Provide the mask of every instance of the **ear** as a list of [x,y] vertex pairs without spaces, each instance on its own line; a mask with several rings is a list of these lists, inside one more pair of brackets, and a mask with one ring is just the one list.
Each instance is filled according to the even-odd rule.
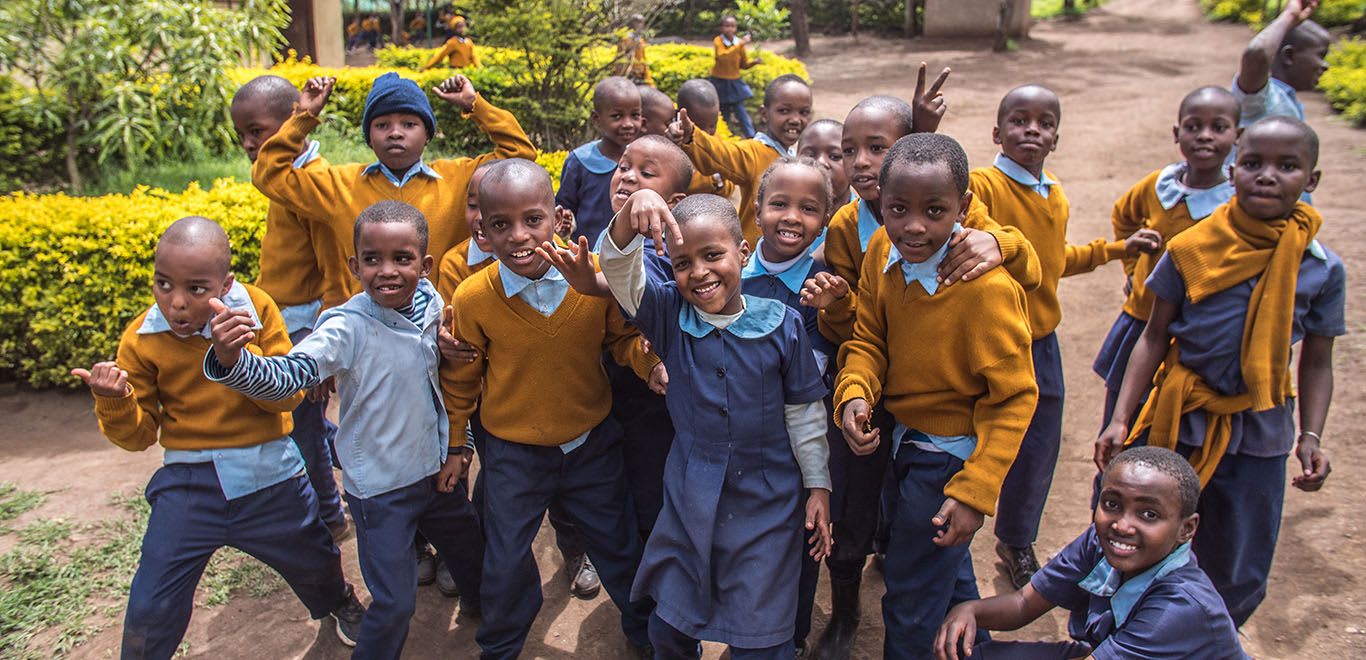
[[1174,124],[1172,127],[1173,143],[1179,143],[1180,128],[1179,125]]
[[743,266],[747,264],[751,254],[751,248],[747,240],[742,239],[739,245],[739,252],[741,256],[741,262]]
[[960,199],[960,208],[958,216],[958,219],[960,223],[966,220],[973,198],[973,194],[970,190],[965,191]]
[[998,145],[1002,144],[1000,136],[1000,130],[998,126],[993,126],[992,131],[992,136],[993,144]]
[[768,109],[766,105],[761,105],[759,111],[760,117],[762,122],[766,125],[768,121]]
[[433,255],[428,254],[423,257],[420,269],[420,277],[427,277],[430,273],[435,263]]
[[1054,141],[1050,149],[1050,153],[1056,151],[1057,148],[1060,141],[1060,134],[1055,131],[1054,137]]
[[1314,170],[1311,174],[1303,192],[1311,193],[1315,190],[1321,179],[1321,170]]
[[687,196],[686,193],[675,193],[669,197],[666,201],[667,206],[672,209]]
[[1291,44],[1285,44],[1277,51],[1277,59],[1281,62],[1283,66],[1290,66],[1293,62],[1295,54],[1295,47]]
[[599,120],[599,114],[596,109],[590,110],[590,121],[595,122]]
[[1199,521],[1199,514],[1195,513],[1181,521],[1178,533],[1178,541],[1181,543],[1189,542],[1193,537],[1198,529]]
[[[235,280],[234,276],[230,272],[226,276],[218,297],[220,298],[226,294],[232,286]],[[1318,172],[1315,172],[1315,177],[1317,177]]]
[[357,257],[355,255],[348,257],[347,263],[348,269],[353,278],[360,280],[359,266],[359,262]]

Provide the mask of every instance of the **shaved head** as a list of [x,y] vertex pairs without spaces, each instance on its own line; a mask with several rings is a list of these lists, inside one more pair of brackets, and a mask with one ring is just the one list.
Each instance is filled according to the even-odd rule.
[[719,97],[712,83],[704,79],[691,79],[683,82],[678,91],[678,103],[681,107],[688,108],[690,113],[696,108],[719,107]]
[[656,158],[670,170],[671,182],[675,193],[686,193],[690,186],[694,170],[691,161],[686,152],[667,138],[659,135],[644,135],[633,142],[627,148],[634,150],[647,150],[651,156]]
[[691,223],[705,219],[712,219],[721,223],[738,246],[744,239],[740,219],[733,204],[727,199],[712,194],[697,194],[686,197],[673,208],[673,215],[680,229]]
[[1293,136],[1305,150],[1308,161],[1308,169],[1312,170],[1316,166],[1320,148],[1319,138],[1314,130],[1305,123],[1292,117],[1277,115],[1272,115],[1263,118],[1246,127],[1238,140],[1240,152],[1246,149],[1245,145],[1255,138],[1263,135],[1286,136]]
[[1322,26],[1311,19],[1298,25],[1286,34],[1281,46],[1292,46],[1297,49],[1312,48],[1330,43],[1332,38],[1330,33]]
[[1228,90],[1219,86],[1210,85],[1198,88],[1186,95],[1180,103],[1178,118],[1186,116],[1192,106],[1200,105],[1217,108],[1225,111],[1237,125],[1241,114],[1241,106],[1236,97]]
[[913,120],[914,112],[912,106],[907,102],[897,97],[885,95],[877,95],[862,99],[851,111],[863,109],[872,109],[884,111],[894,116],[900,124],[896,127],[901,135],[907,135],[913,133]]
[[550,176],[544,168],[532,161],[526,159],[514,158],[499,161],[490,166],[480,182],[478,193],[480,200],[492,200],[500,195],[509,194],[510,190],[528,191],[536,193],[545,199],[550,208],[554,208],[554,192]]
[[231,107],[237,108],[251,105],[267,112],[270,116],[281,119],[287,118],[292,114],[294,105],[301,98],[297,88],[285,78],[274,75],[263,75],[252,79],[240,87],[232,98]]
[[1037,84],[1026,84],[1013,89],[1003,97],[998,107],[997,120],[997,127],[1001,126],[1005,118],[1016,106],[1027,103],[1042,103],[1049,107],[1060,122],[1061,116],[1060,101],[1056,93],[1044,86]]
[[633,82],[627,78],[620,76],[612,76],[601,81],[595,86],[592,99],[594,109],[599,110],[614,103],[634,97],[639,98],[640,94]]
[[211,252],[217,259],[225,276],[230,269],[231,257],[229,240],[223,228],[212,220],[199,216],[188,216],[173,222],[163,233],[158,241],[155,254],[159,258],[164,251],[187,247],[204,249]]

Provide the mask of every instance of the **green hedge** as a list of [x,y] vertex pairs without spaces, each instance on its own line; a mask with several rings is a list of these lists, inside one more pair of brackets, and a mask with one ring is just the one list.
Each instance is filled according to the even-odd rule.
[[[1217,21],[1243,22],[1259,29],[1274,18],[1276,14],[1264,15],[1264,7],[1275,13],[1284,3],[1274,3],[1267,7],[1265,0],[1200,0],[1200,7],[1208,17]],[[1361,17],[1366,10],[1366,0],[1323,0],[1312,17],[1316,22],[1329,27],[1348,24]]]
[[1350,121],[1359,126],[1366,127],[1366,41],[1359,39],[1353,39],[1336,43],[1327,57],[1329,68],[1320,79],[1319,86],[1335,109],[1339,110]]

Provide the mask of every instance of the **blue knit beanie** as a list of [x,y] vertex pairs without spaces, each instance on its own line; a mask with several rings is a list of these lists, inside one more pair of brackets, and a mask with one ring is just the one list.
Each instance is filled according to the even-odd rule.
[[376,78],[367,97],[362,118],[363,135],[367,143],[370,141],[370,123],[376,117],[397,112],[409,113],[421,117],[429,139],[435,134],[435,122],[433,110],[425,93],[415,82],[399,77],[398,73],[388,72]]

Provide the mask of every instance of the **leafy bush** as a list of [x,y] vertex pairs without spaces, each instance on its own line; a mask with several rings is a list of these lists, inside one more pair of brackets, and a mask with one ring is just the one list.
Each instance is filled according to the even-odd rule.
[[16,190],[26,185],[43,186],[55,182],[60,176],[55,164],[61,159],[62,139],[60,130],[52,123],[44,120],[43,114],[34,107],[36,100],[31,92],[8,76],[0,76],[0,191]]
[[743,25],[748,32],[752,33],[755,39],[765,40],[782,38],[787,36],[789,28],[789,12],[787,8],[778,7],[777,0],[737,0],[735,10],[738,24]]
[[1366,40],[1354,39],[1340,42],[1333,47],[1327,58],[1329,68],[1320,79],[1319,85],[1334,108],[1342,112],[1346,118],[1357,125],[1366,127]]
[[[1275,18],[1283,2],[1269,3],[1264,0],[1200,0],[1200,5],[1205,14],[1213,20],[1245,23],[1259,29]],[[1323,0],[1312,17],[1316,22],[1329,27],[1348,24],[1361,17],[1366,10],[1366,3],[1362,0]]]

